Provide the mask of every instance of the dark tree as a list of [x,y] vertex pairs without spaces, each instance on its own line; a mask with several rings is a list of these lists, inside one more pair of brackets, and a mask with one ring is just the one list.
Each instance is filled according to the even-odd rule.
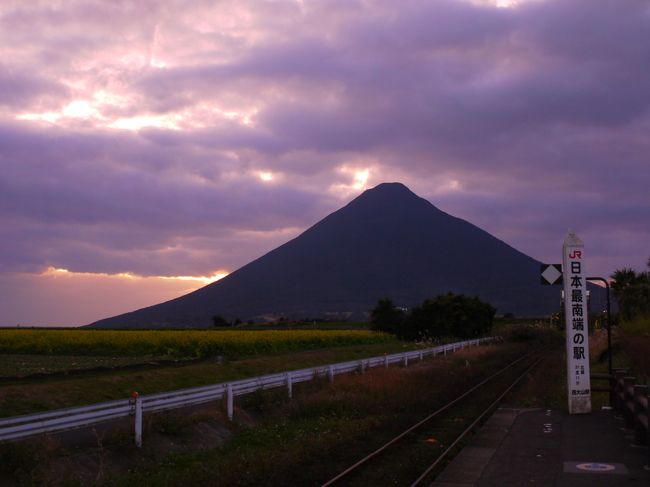
[[[611,287],[614,295],[617,300],[621,318],[625,321],[632,320],[638,316],[650,314],[650,271],[638,273],[630,268],[623,268],[615,271],[611,277],[613,280]],[[647,265],[650,269],[650,258]]]
[[213,325],[215,327],[229,327],[230,323],[224,318],[220,315],[216,314],[212,317]]
[[492,327],[496,309],[489,304],[481,301],[475,297],[470,297],[450,293],[423,301],[421,306],[415,308],[408,314],[393,305],[389,298],[379,300],[377,307],[371,312],[371,325],[373,329],[392,333],[403,339],[413,340],[434,339],[445,337],[469,338],[480,336],[490,331]]
[[448,293],[444,295],[440,295],[433,299],[426,299],[421,306],[414,309],[406,321],[404,329],[405,338],[414,339],[433,339],[443,337],[471,338],[485,334],[491,329],[496,309],[487,303],[481,301],[476,297]]
[[379,299],[377,306],[371,311],[370,323],[371,321],[371,328],[374,330],[386,332],[393,334],[400,335],[400,331],[404,320],[404,312],[400,309],[394,306],[393,302],[388,298]]

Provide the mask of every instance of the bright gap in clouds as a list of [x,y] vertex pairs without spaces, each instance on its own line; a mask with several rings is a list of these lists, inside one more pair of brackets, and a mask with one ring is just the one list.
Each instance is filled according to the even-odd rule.
[[166,128],[172,130],[179,130],[179,128],[177,117],[171,116],[137,116],[135,117],[118,119],[108,125],[108,127],[126,130],[136,131],[146,127]]
[[370,174],[369,169],[360,170],[356,171],[354,175],[354,179],[353,188],[359,190],[365,188]]
[[227,276],[229,272],[222,270],[218,270],[209,276],[142,276],[130,273],[118,273],[114,274],[82,272],[73,272],[63,268],[57,268],[49,266],[41,275],[46,276],[59,276],[72,278],[82,276],[91,276],[97,278],[111,278],[134,279],[160,279],[186,281],[195,281],[204,284],[209,284],[217,281]]
[[226,122],[233,122],[243,127],[254,128],[254,118],[260,110],[255,106],[244,106],[226,109],[211,103],[199,103],[190,108],[186,108],[163,114],[152,114],[144,110],[120,117],[114,115],[136,103],[129,95],[103,90],[98,90],[91,94],[81,86],[76,86],[77,97],[58,109],[41,112],[26,112],[15,114],[14,119],[36,122],[44,122],[55,125],[65,126],[82,120],[88,125],[98,128],[104,127],[121,130],[136,131],[146,128],[157,128],[177,131],[195,128],[203,128]]
[[473,4],[483,6],[499,8],[515,8],[519,6],[523,1],[532,1],[530,0],[464,0]]
[[337,172],[350,182],[344,183],[337,183],[330,186],[329,191],[340,198],[347,198],[354,194],[366,189],[371,175],[371,169],[367,167],[361,168],[353,166],[343,165],[338,168]]

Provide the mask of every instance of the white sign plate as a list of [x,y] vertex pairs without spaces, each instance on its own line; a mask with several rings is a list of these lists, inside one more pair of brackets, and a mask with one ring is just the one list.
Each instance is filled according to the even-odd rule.
[[566,333],[567,374],[568,404],[570,414],[591,413],[591,399],[589,357],[587,303],[584,250],[583,242],[571,231],[566,238],[563,247],[563,262],[564,298]]

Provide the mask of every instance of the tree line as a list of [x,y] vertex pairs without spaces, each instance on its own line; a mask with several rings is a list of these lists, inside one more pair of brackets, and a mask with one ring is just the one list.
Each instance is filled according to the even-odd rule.
[[376,307],[371,311],[371,329],[387,332],[407,340],[434,340],[444,337],[471,338],[483,335],[492,329],[496,309],[489,304],[481,301],[476,297],[454,294],[450,292],[425,301],[420,305],[409,310],[395,306],[389,298],[384,298],[379,300]]

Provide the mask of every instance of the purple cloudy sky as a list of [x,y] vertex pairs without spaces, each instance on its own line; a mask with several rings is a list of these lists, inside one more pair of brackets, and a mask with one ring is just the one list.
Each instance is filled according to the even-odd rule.
[[623,265],[643,269],[650,251],[650,3],[638,0],[477,1],[447,0],[160,1],[4,0],[0,5],[0,324],[79,324],[174,297],[242,265],[291,238],[366,189],[384,181],[400,181],[444,211],[467,219],[540,261],[558,262],[566,228],[574,228],[587,244],[591,274],[607,275]]

